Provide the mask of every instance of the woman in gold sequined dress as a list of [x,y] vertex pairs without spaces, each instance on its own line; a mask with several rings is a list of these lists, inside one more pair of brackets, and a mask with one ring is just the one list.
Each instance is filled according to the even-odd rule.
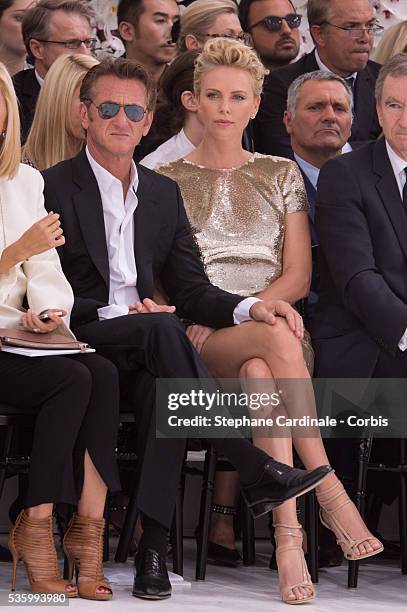
[[[258,109],[265,70],[254,51],[237,42],[220,38],[207,42],[196,62],[194,78],[194,92],[205,129],[203,141],[187,158],[161,166],[159,170],[179,183],[193,231],[211,282],[234,293],[274,302],[276,314],[283,312],[285,303],[293,304],[308,294],[311,274],[310,242],[307,213],[308,205],[301,176],[294,162],[281,158],[249,153],[241,147],[242,133],[250,118],[255,116]],[[248,319],[242,325],[216,330],[194,325],[188,329],[188,336],[214,375],[220,378],[239,377],[247,393],[275,388],[275,380],[279,381],[279,391],[284,384],[285,408],[289,416],[305,414],[315,417],[315,402],[309,373],[312,368],[312,349],[302,325],[289,316],[276,316],[272,325]],[[360,559],[379,553],[383,546],[367,529],[357,510],[333,472],[316,489],[323,521],[335,533],[347,558]],[[273,511],[281,596],[286,603],[302,603],[316,596],[302,553],[302,532],[297,520],[295,501],[291,500]],[[292,444],[308,470],[329,462],[318,429],[309,437],[266,437],[262,431],[253,435],[253,442],[281,461],[292,464]]]

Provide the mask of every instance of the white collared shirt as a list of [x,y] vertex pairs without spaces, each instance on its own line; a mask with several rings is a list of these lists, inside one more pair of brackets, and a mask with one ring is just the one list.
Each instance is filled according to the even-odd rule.
[[[320,70],[326,72],[332,72],[322,61],[320,57],[317,49],[315,47],[315,58],[317,63]],[[342,153],[343,154],[352,151],[352,147],[350,143],[348,141],[342,148],[341,154]],[[344,78],[353,78],[355,83],[357,78],[358,74],[359,73],[355,72]],[[352,102],[352,107],[353,105],[353,100]]]
[[152,169],[154,169],[163,164],[173,162],[185,157],[191,153],[196,148],[193,144],[187,137],[183,129],[181,131],[163,143],[154,151],[143,158],[140,163],[146,167]]
[[303,159],[298,155],[294,151],[294,157],[299,166],[315,189],[317,191],[317,184],[319,176],[320,170],[318,167],[316,167]]
[[387,152],[389,157],[399,190],[401,198],[403,198],[403,192],[404,186],[406,182],[406,175],[407,161],[402,159],[399,155],[395,153],[395,152],[390,145],[386,139],[386,146]]
[[41,88],[44,83],[44,80],[39,74],[36,69],[34,69],[35,75],[36,78]]
[[129,306],[140,301],[137,285],[137,270],[134,251],[134,227],[133,216],[138,204],[138,199],[136,194],[138,186],[138,175],[136,165],[132,162],[130,173],[130,185],[124,200],[122,182],[96,162],[86,146],[86,154],[98,184],[102,203],[109,261],[110,280],[109,287],[109,305],[98,309],[99,320],[108,319],[128,314]]

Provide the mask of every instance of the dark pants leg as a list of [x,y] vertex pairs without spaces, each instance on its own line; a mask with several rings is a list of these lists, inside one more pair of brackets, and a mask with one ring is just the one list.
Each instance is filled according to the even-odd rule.
[[[390,505],[399,494],[400,486],[400,475],[395,472],[375,472],[368,472],[368,490],[372,493],[384,503]],[[382,350],[379,356],[373,376],[375,378],[394,378],[407,379],[407,352],[399,352],[395,358]],[[397,465],[400,461],[400,445],[398,440],[392,439],[378,438],[374,440],[372,448],[371,461],[374,463],[380,463],[390,465]],[[390,383],[392,387],[394,383]]]
[[[0,359],[1,384],[0,389],[0,401],[19,407],[33,406],[38,407],[31,457],[26,507],[46,503],[61,503],[76,504],[82,487],[82,480],[77,478],[77,473],[83,472],[83,466],[74,466],[75,447],[79,439],[87,448],[89,428],[93,426],[99,433],[103,432],[105,442],[109,438],[109,449],[113,444],[117,433],[110,428],[105,430],[103,423],[99,423],[99,416],[93,415],[92,424],[87,411],[93,400],[93,375],[97,372],[105,382],[98,392],[106,399],[99,407],[101,414],[112,412],[117,423],[118,407],[118,390],[117,373],[113,365],[99,356],[89,355],[83,356],[61,357],[28,358],[1,352]],[[101,465],[94,464],[100,469],[107,485],[116,490],[119,486],[114,457],[108,454]],[[90,436],[89,443],[94,458],[98,459],[98,454],[94,452],[94,437]],[[86,432],[86,439],[82,438]],[[81,456],[83,461],[83,450]]]
[[[171,524],[186,442],[184,439],[156,439],[155,434],[155,378],[178,378],[211,379],[211,375],[188,339],[183,325],[175,315],[163,313],[141,315],[129,315],[105,321],[94,322],[83,326],[76,330],[78,337],[87,341],[106,357],[112,359],[119,369],[138,371],[142,368],[150,374],[152,386],[146,396],[139,399],[139,405],[135,409],[146,411],[141,420],[144,424],[146,435],[143,464],[140,477],[138,504],[140,511],[168,528]],[[245,439],[236,439],[224,440],[217,439],[212,441],[217,452],[226,455],[239,472],[243,483],[251,483],[258,479],[268,456]],[[213,391],[217,387],[213,381]]]

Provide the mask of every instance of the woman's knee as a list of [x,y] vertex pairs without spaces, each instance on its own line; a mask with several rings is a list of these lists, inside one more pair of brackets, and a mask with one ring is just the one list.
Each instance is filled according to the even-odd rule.
[[108,359],[99,355],[89,355],[89,361],[87,358],[84,364],[90,372],[93,384],[96,384],[106,386],[114,386],[118,388],[119,380],[118,370],[114,363]]
[[82,363],[73,359],[65,359],[66,363],[64,369],[64,381],[66,385],[74,387],[78,396],[82,396],[86,393],[90,393],[92,386],[92,377],[87,367]]
[[272,325],[264,323],[258,323],[262,327],[258,331],[258,339],[265,354],[273,353],[286,361],[291,361],[302,357],[302,349],[301,342],[290,328],[285,318],[281,317],[276,317],[276,322]]
[[239,375],[241,378],[254,379],[269,379],[272,375],[271,371],[266,362],[262,359],[255,358],[249,360],[244,363],[240,369]]

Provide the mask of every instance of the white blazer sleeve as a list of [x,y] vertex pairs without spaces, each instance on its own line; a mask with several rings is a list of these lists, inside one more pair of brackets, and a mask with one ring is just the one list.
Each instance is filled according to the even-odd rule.
[[[51,249],[43,253],[33,256],[23,263],[23,269],[27,279],[27,300],[30,308],[37,314],[49,308],[56,308],[66,310],[68,313],[64,320],[65,324],[69,327],[70,314],[73,306],[74,298],[71,287],[63,273],[58,255],[55,249]],[[36,202],[37,214],[37,221],[48,214],[44,207],[43,188],[43,178],[39,176],[40,180],[36,181],[35,190],[32,195]]]

